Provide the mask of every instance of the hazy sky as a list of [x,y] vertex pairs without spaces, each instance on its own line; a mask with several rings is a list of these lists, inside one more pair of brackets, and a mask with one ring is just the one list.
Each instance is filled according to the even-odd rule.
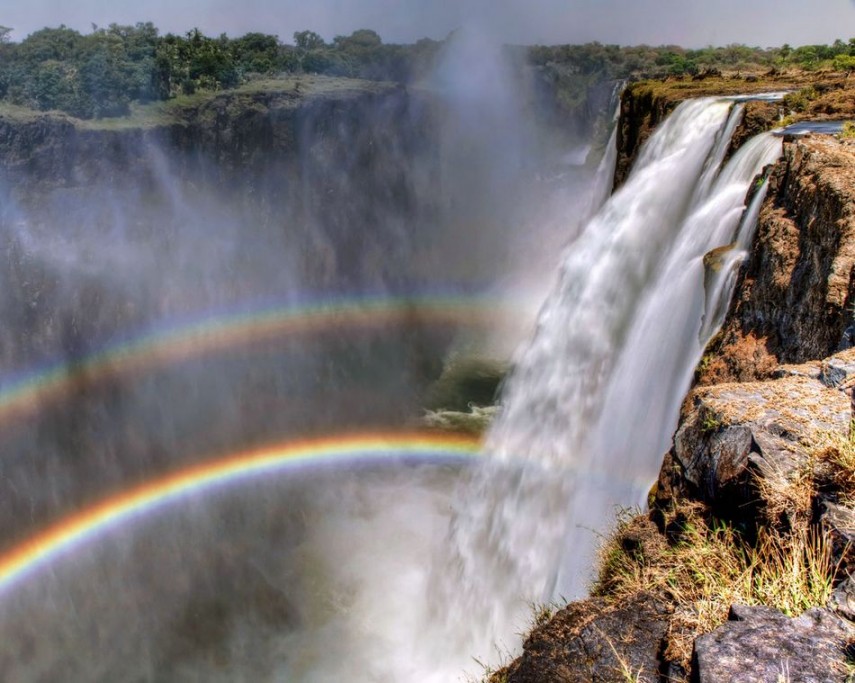
[[737,42],[762,46],[830,42],[837,38],[855,37],[855,0],[629,0],[297,0],[1,0],[0,24],[13,27],[16,41],[38,28],[63,24],[88,32],[92,23],[100,25],[151,20],[163,31],[182,32],[197,25],[204,33],[237,35],[250,31],[273,32],[289,43],[294,31],[310,28],[328,39],[361,28],[374,28],[388,42],[411,42],[421,37],[441,38],[454,28],[475,23],[492,30],[502,41],[520,43],[604,42],[626,44],[654,44],[673,43],[693,47]]

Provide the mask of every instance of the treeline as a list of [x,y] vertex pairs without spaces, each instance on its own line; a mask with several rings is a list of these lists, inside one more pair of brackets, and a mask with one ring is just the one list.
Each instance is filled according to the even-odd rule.
[[[364,28],[326,42],[318,33],[306,30],[293,34],[293,44],[285,44],[276,36],[253,32],[238,38],[206,36],[196,28],[182,35],[170,34],[162,36],[151,22],[130,26],[112,25],[84,34],[64,26],[39,30],[17,44],[8,39],[11,29],[0,27],[0,99],[35,109],[64,111],[84,119],[126,115],[132,103],[169,99],[182,94],[231,88],[254,78],[297,73],[312,73],[412,83],[428,73],[443,42],[425,39],[409,45],[385,44],[376,32]],[[846,42],[837,39],[832,45],[786,46],[765,49],[740,45],[690,50],[674,46],[646,46],[626,47],[598,44],[521,47],[511,48],[524,63],[535,67],[563,93],[569,107],[584,96],[585,89],[592,80],[690,75],[725,70],[785,68],[855,70],[855,38]]]
[[238,38],[208,37],[196,28],[183,35],[167,34],[162,36],[151,22],[127,26],[113,24],[84,35],[70,27],[44,28],[16,44],[6,40],[11,29],[0,28],[0,99],[39,110],[60,110],[85,119],[127,115],[131,103],[163,100],[197,91],[228,89],[254,78],[289,73],[316,73],[381,80],[411,81],[431,61],[440,43],[425,39],[413,45],[384,45],[378,33],[363,28],[347,36],[337,36],[330,44],[312,30],[294,33],[294,45],[282,43],[277,36],[253,32]]
[[786,44],[778,48],[761,48],[735,44],[722,47],[709,47],[701,49],[687,49],[676,46],[645,46],[623,47],[593,43],[582,45],[539,46],[527,48],[530,62],[541,67],[549,66],[574,73],[601,74],[606,78],[655,78],[669,76],[692,75],[723,70],[741,70],[798,68],[807,70],[830,69],[846,71],[855,70],[855,37],[846,42],[838,39],[832,45],[808,45],[794,48]]

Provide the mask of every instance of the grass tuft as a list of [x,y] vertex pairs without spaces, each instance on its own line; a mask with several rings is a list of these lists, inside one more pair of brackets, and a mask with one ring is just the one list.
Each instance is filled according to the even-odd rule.
[[652,592],[675,606],[665,656],[688,667],[695,638],[713,630],[725,622],[732,604],[772,606],[793,617],[812,607],[825,605],[831,593],[836,569],[832,562],[831,543],[818,527],[800,527],[786,534],[773,530],[760,529],[756,538],[749,538],[733,527],[710,516],[700,504],[686,504],[671,514],[668,524],[672,537],[669,543],[645,517],[619,520],[617,533],[607,542],[602,552],[601,573],[593,592],[614,601],[642,591]]

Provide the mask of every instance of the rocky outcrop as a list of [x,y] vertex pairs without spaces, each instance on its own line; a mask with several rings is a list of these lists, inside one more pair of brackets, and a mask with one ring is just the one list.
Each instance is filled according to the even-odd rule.
[[[830,432],[847,434],[851,416],[849,397],[841,390],[822,381],[819,372],[813,377],[809,365],[801,375],[789,367],[782,378],[764,382],[723,384],[695,389],[684,404],[673,447],[667,458],[669,466],[662,469],[659,492],[660,503],[675,496],[675,487],[681,497],[691,497],[712,505],[719,516],[744,518],[753,514],[758,498],[754,490],[756,479],[764,476],[782,478],[794,476],[805,467],[808,457],[806,444],[818,443],[823,435]],[[855,360],[855,354],[850,352],[828,363]],[[675,467],[678,474],[674,480]]]
[[735,296],[722,330],[709,347],[699,374],[699,382],[705,384],[731,380],[743,381],[766,377],[781,363],[800,363],[810,359],[820,359],[853,344],[852,305],[855,287],[855,143],[826,136],[816,136],[785,143],[784,157],[772,170],[769,178],[770,188],[760,213],[756,237],[748,261],[740,272]]

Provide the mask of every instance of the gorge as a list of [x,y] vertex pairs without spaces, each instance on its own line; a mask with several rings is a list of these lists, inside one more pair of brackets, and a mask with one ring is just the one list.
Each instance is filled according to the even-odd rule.
[[[0,531],[6,552],[0,557],[0,664],[11,680],[286,680],[447,681],[495,669],[516,653],[534,604],[582,598],[596,573],[595,545],[614,521],[616,506],[643,505],[658,474],[649,512],[619,526],[627,556],[652,557],[696,520],[677,504],[688,499],[752,534],[751,516],[828,523],[827,503],[845,517],[847,502],[828,481],[797,511],[757,503],[753,476],[760,458],[799,470],[805,442],[848,429],[851,319],[852,142],[822,135],[799,139],[769,134],[787,104],[765,93],[799,87],[799,77],[674,79],[662,85],[597,83],[574,116],[554,121],[527,110],[558,95],[465,45],[450,51],[433,81],[414,87],[306,75],[188,100],[151,118],[81,121],[61,114],[6,111],[0,117],[0,189],[3,244],[0,412]],[[684,680],[725,656],[668,639],[684,625],[661,594],[606,589],[620,583],[605,571],[595,597],[539,622],[522,655],[495,680],[621,680],[621,660],[643,680]],[[475,360],[461,406],[434,398],[434,413],[467,411],[476,389],[488,396],[470,409],[485,415],[504,362],[522,342],[500,392],[500,407],[476,460],[477,441],[440,432],[424,435],[419,415],[442,376]],[[821,612],[830,660],[840,655],[851,628],[832,612]],[[638,647],[589,639],[596,632],[646,632]]]

